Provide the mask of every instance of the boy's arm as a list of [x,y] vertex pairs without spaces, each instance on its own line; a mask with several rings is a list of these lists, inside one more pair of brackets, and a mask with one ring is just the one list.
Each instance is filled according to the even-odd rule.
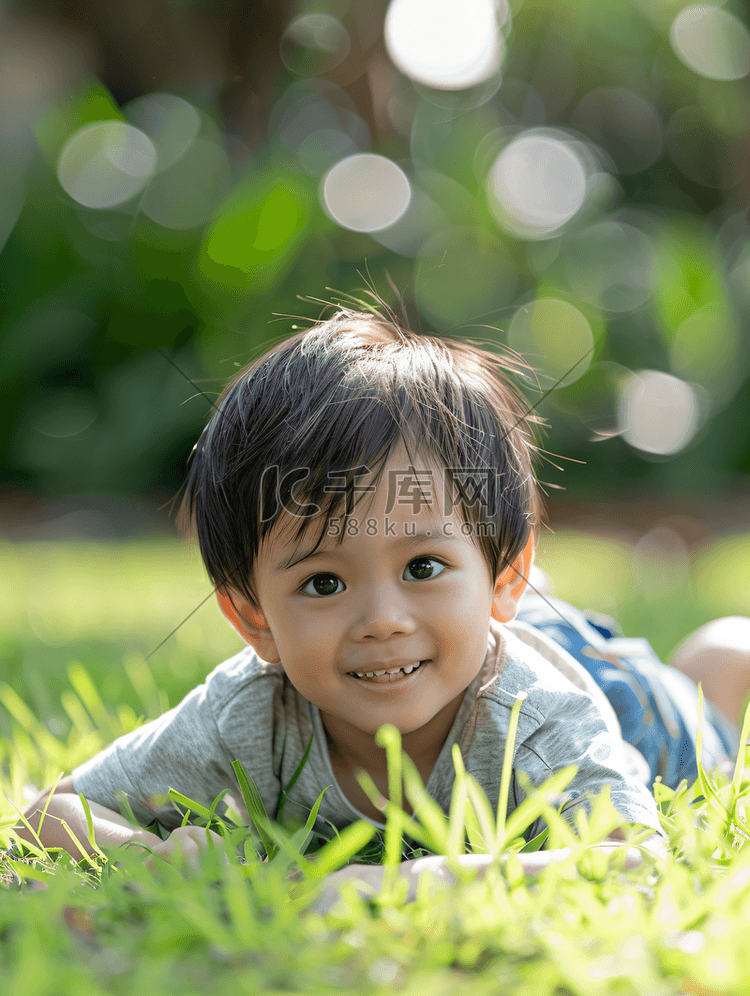
[[[377,893],[382,886],[385,869],[383,865],[366,865],[352,864],[326,877],[324,888],[315,906],[316,911],[322,914],[328,912],[340,898],[340,887],[345,881],[357,880],[366,883],[365,890],[355,886],[360,895],[368,897]],[[436,883],[451,885],[457,880],[450,870],[445,856],[427,856],[400,863],[399,872],[409,883],[407,902],[416,899],[419,878],[422,873],[429,871]],[[526,875],[536,874],[548,865],[565,860],[571,853],[569,848],[544,851],[518,853],[516,857]],[[494,859],[489,854],[468,854],[458,856],[458,863],[465,868],[475,868],[480,879]],[[659,834],[655,834],[640,845],[663,860],[667,852],[666,839]],[[615,830],[609,838],[591,847],[613,853],[626,839],[621,830]],[[627,852],[624,868],[628,870],[638,867],[642,861],[642,854],[636,847],[630,847]]]
[[[95,853],[88,840],[88,826],[85,811],[78,794],[74,791],[72,775],[62,779],[57,785],[53,794],[50,788],[24,810],[25,817],[45,847],[61,847],[77,859]],[[129,841],[138,841],[153,847],[163,843],[160,837],[144,829],[135,828],[118,813],[89,800],[95,840],[100,847],[118,846]],[[24,824],[15,829],[20,838],[31,843],[37,843],[37,839]],[[75,839],[67,831],[63,825],[64,820]],[[46,814],[42,818],[46,806]]]

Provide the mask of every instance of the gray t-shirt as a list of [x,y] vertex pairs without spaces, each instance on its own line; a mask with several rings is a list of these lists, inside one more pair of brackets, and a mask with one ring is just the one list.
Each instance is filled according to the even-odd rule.
[[[339,788],[330,761],[325,731],[318,709],[296,691],[287,678],[280,663],[268,664],[247,648],[218,667],[175,708],[121,738],[73,772],[75,792],[117,811],[116,790],[125,790],[136,817],[146,825],[157,818],[168,830],[180,824],[181,816],[165,795],[170,787],[207,806],[227,787],[239,811],[245,815],[230,762],[239,760],[256,783],[269,816],[275,817],[281,788],[290,781],[312,736],[309,759],[289,794],[284,813],[303,822],[321,791],[328,785],[318,816],[341,828],[363,817]],[[482,669],[469,686],[425,788],[447,814],[455,775],[450,748],[457,742],[466,768],[478,781],[496,808],[511,709],[519,691],[527,694],[520,711],[508,809],[509,814],[525,797],[515,772],[524,771],[535,787],[564,766],[576,764],[579,771],[565,791],[569,798],[563,813],[571,824],[580,804],[590,808],[587,798],[609,784],[613,806],[630,823],[641,823],[661,832],[654,799],[645,786],[634,777],[622,743],[603,706],[569,668],[584,670],[559,648],[538,642],[523,624],[502,625],[491,620],[488,650]]]

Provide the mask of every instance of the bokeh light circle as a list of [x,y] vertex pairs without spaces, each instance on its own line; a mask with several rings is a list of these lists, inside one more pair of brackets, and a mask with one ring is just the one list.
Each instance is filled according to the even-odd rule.
[[663,149],[663,127],[658,111],[646,98],[632,90],[620,87],[604,87],[589,92],[579,103],[571,119],[613,158],[618,173],[633,174],[645,169],[658,159]]
[[704,109],[697,105],[681,106],[671,117],[665,133],[666,144],[670,155],[682,173],[697,183],[717,189],[730,189],[740,183],[750,170],[750,155],[746,141],[729,137],[712,121],[707,119]]
[[337,18],[325,13],[308,13],[297,18],[285,29],[280,46],[280,53],[282,61],[287,69],[299,76],[309,77],[329,72],[341,63],[349,53],[351,45],[349,34],[344,26]]
[[371,145],[371,136],[368,126],[356,112],[352,101],[342,89],[325,80],[309,79],[292,84],[276,103],[269,122],[269,133],[296,156],[302,169],[311,175],[320,177],[340,161],[358,152],[365,152]]
[[412,257],[416,256],[433,233],[447,225],[445,215],[438,202],[412,183],[412,196],[406,212],[393,224],[372,233],[372,237],[381,245],[401,255]]
[[125,110],[131,122],[149,136],[157,150],[157,173],[166,170],[181,158],[193,144],[199,133],[201,126],[200,115],[194,106],[187,101],[173,94],[157,92],[140,97],[128,104]]
[[750,247],[746,252],[741,256],[737,264],[732,270],[729,275],[729,283],[733,296],[744,309],[750,312]]
[[750,33],[745,25],[731,13],[719,7],[699,4],[685,7],[675,18],[670,28],[669,37],[674,52],[681,61],[698,75],[714,80],[729,81],[741,79],[750,73]]
[[121,121],[102,121],[85,126],[74,133],[60,152],[57,167],[57,176],[62,187],[74,200],[85,207],[103,209],[122,204],[140,192],[153,176],[158,156],[153,142],[140,129]]
[[670,364],[675,374],[711,389],[715,397],[735,387],[735,380],[738,374],[739,342],[736,328],[729,311],[723,304],[713,302],[692,313],[674,332],[670,346]]
[[91,395],[75,388],[68,388],[45,394],[38,399],[32,425],[36,430],[44,435],[59,439],[68,438],[82,433],[94,422],[99,413]]
[[700,410],[698,395],[692,385],[674,376],[656,370],[644,370],[624,378],[621,387],[619,410],[619,422],[623,437],[631,446],[644,452],[661,455],[672,455],[683,449],[692,439],[698,427]]
[[565,224],[578,212],[585,200],[587,189],[587,176],[582,160],[563,134],[550,129],[536,129],[523,133],[510,141],[500,153],[491,168],[487,180],[488,206],[501,226],[520,238],[545,238]]
[[634,226],[613,218],[606,218],[564,239],[565,257],[565,269],[570,290],[578,297],[610,312],[626,312],[641,307],[651,296],[655,271],[656,247],[650,236]]
[[341,161],[331,168],[323,180],[321,194],[324,206],[336,222],[343,227],[357,232],[374,232],[394,224],[407,210],[411,197],[411,189],[408,178],[402,169],[386,157],[369,153],[354,154]]
[[488,80],[499,68],[504,51],[504,40],[499,29],[498,9],[492,0],[402,0],[391,0],[384,23],[384,39],[389,56],[399,70],[414,81],[435,89],[457,90],[475,86]]
[[641,537],[633,548],[631,568],[635,583],[648,600],[657,600],[669,593],[677,591],[689,582],[690,558],[685,542],[677,532],[668,526],[657,526]]
[[438,331],[447,332],[456,328],[491,323],[499,314],[503,314],[514,297],[518,276],[517,268],[506,244],[491,233],[460,225],[448,225],[435,232],[421,247],[415,269],[416,300],[420,311]]
[[508,329],[508,345],[523,356],[537,373],[542,390],[547,390],[552,386],[563,387],[573,383],[584,374],[590,365],[593,354],[594,338],[589,322],[579,309],[569,302],[556,298],[540,298],[525,305],[514,314]]
[[162,226],[174,230],[186,230],[197,227],[210,220],[231,188],[231,171],[227,154],[216,142],[206,139],[198,139],[183,156],[168,169],[156,175],[145,194],[141,207],[143,213]]

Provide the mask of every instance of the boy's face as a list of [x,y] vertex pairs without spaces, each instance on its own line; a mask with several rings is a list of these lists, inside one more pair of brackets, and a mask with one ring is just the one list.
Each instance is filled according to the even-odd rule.
[[[461,513],[444,515],[442,475],[433,470],[431,481],[420,476],[424,498],[420,493],[416,478],[408,473],[409,459],[402,446],[389,459],[374,494],[364,494],[351,516],[342,543],[327,535],[313,555],[302,559],[314,545],[321,523],[316,519],[296,552],[292,538],[299,520],[279,520],[262,546],[253,576],[267,630],[255,639],[249,627],[246,636],[263,659],[282,661],[285,672],[298,692],[318,707],[334,742],[374,734],[382,724],[391,723],[406,735],[436,724],[447,734],[466,689],[481,668],[487,651],[489,624],[493,603],[510,618],[516,605],[509,606],[508,584],[497,594],[486,562],[473,536],[461,534]],[[238,603],[243,621],[252,617],[251,607],[240,598]],[[367,672],[392,671],[401,665],[414,669],[365,678]],[[417,474],[426,469],[425,463],[416,463]]]

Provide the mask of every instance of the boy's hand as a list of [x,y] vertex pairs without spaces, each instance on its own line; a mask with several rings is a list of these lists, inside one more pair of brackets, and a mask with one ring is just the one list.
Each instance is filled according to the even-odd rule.
[[[50,790],[44,793],[23,812],[32,830],[23,825],[14,828],[20,839],[36,844],[40,840],[45,848],[60,847],[79,860],[96,852],[88,840],[88,820],[79,796],[73,792],[72,777],[61,782],[56,792],[50,796]],[[95,841],[99,847],[117,847],[132,841],[138,841],[152,847],[163,843],[158,836],[144,829],[133,827],[121,814],[89,800],[89,809],[92,819]],[[46,813],[42,821],[42,814],[46,806]]]
[[228,861],[223,838],[216,833],[203,827],[189,825],[173,830],[167,839],[151,847],[152,855],[149,855],[145,863],[152,872],[157,868],[153,855],[177,867],[187,866],[191,871],[199,871],[201,862],[201,851],[205,852],[212,846],[219,850],[224,860]]
[[[200,866],[200,851],[209,847],[206,828],[187,826],[174,829],[166,840],[147,830],[133,827],[122,815],[89,800],[89,808],[92,818],[95,841],[101,848],[145,844],[152,850],[145,863],[152,872],[157,866],[152,854],[178,867],[186,865],[195,872]],[[77,860],[94,851],[88,840],[88,826],[85,812],[79,796],[73,793],[72,776],[58,784],[58,789],[48,801],[49,789],[27,808],[24,814],[34,830],[38,832],[42,811],[47,803],[47,811],[39,836],[44,847],[60,847],[66,850]],[[21,839],[35,843],[37,838],[22,825],[14,829]],[[221,849],[222,856],[227,860],[223,839],[212,831],[208,831],[212,844]],[[63,820],[70,829],[71,833],[64,829]]]

